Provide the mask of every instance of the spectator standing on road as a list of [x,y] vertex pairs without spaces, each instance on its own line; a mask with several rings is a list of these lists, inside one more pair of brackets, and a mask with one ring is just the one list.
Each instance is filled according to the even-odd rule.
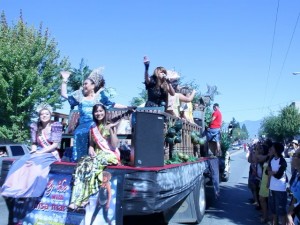
[[260,222],[264,223],[268,222],[269,218],[268,211],[268,205],[269,187],[268,189],[269,183],[269,178],[266,172],[268,167],[270,156],[271,158],[271,154],[269,150],[271,146],[266,145],[268,144],[263,144],[262,147],[263,149],[262,154],[257,155],[257,159],[258,163],[262,165],[262,175],[259,190],[259,200],[262,212],[262,216],[260,220]]
[[219,109],[219,104],[217,103],[216,102],[213,106],[214,113],[213,111],[212,115],[211,122],[210,122],[208,130],[206,131],[207,139],[209,143],[211,151],[212,150],[213,150],[213,154],[217,156],[221,154],[221,149],[220,142],[221,134],[220,134],[222,123],[222,115]]
[[248,158],[248,162],[250,163],[249,177],[248,184],[250,190],[251,190],[253,197],[253,204],[257,209],[261,209],[259,198],[259,194],[260,184],[262,177],[262,173],[263,169],[261,164],[259,163],[262,162],[265,157],[261,156],[263,155],[263,150],[262,146],[260,142],[258,142],[258,143],[254,145],[252,151],[251,149],[250,154]]
[[279,224],[279,220],[281,220],[281,224],[286,224],[286,220],[287,210],[286,211],[287,203],[287,194],[286,190],[287,186],[287,177],[286,173],[287,163],[282,154],[284,150],[284,146],[281,143],[275,142],[270,149],[270,154],[272,155],[270,159],[267,172],[270,177],[269,191],[269,202],[270,210],[272,214],[272,224],[276,225]]
[[300,151],[298,150],[293,154],[291,163],[291,167],[296,169],[296,173],[294,174],[290,180],[290,188],[292,195],[291,203],[288,210],[287,219],[287,224],[290,225],[299,225],[300,217]]
[[148,96],[148,100],[146,102],[145,106],[148,107],[165,107],[165,111],[167,109],[168,95],[169,94],[173,96],[175,95],[175,92],[171,84],[171,82],[167,77],[167,70],[163,67],[159,67],[155,68],[155,69],[152,76],[149,76],[148,69],[149,71],[150,62],[149,60],[145,55],[144,60],[145,71],[144,74],[144,81]]
[[299,144],[298,140],[293,140],[291,143],[291,147],[288,152],[288,154],[291,158],[295,152],[299,149]]
[[59,154],[57,149],[62,137],[62,124],[59,122],[51,122],[52,107],[46,103],[42,103],[36,108],[39,116],[37,123],[33,123],[30,125],[31,131],[31,154],[27,154],[12,164],[11,168],[1,189],[1,194],[6,197],[20,198],[31,197],[41,197],[45,191],[48,181],[47,177],[50,170],[50,165],[55,162],[60,160]]
[[79,119],[79,123],[74,132],[74,141],[72,153],[72,157],[71,161],[77,162],[80,158],[87,155],[88,153],[89,140],[88,137],[89,130],[93,122],[92,115],[92,109],[96,102],[101,102],[108,109],[112,107],[117,108],[126,108],[126,106],[121,105],[114,102],[110,101],[104,89],[105,81],[103,75],[103,68],[99,68],[93,70],[83,84],[83,87],[77,90],[70,94],[67,93],[67,85],[69,77],[71,73],[67,71],[62,71],[61,74],[62,78],[61,91],[61,96],[68,100],[69,104],[73,107],[78,106],[80,116]]

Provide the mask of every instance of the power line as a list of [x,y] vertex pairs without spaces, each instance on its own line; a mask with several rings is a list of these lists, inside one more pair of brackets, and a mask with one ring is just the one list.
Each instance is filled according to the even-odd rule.
[[250,111],[255,111],[265,109],[267,108],[270,109],[274,107],[279,106],[285,104],[289,104],[295,100],[290,100],[288,101],[287,101],[279,103],[272,105],[259,107],[251,108],[238,109],[232,110],[227,110],[222,112],[224,113],[231,112],[235,112]]
[[278,77],[275,88],[273,92],[273,94],[272,98],[270,102],[272,103],[273,99],[275,95],[275,93],[277,89],[279,81],[282,75],[283,68],[284,68],[287,57],[292,43],[293,39],[298,23],[300,15],[300,13],[299,11],[298,15],[293,31],[288,47],[287,51],[285,55],[283,63]]
[[[275,22],[274,26],[272,42],[271,49],[271,54],[270,54],[268,70],[267,79],[265,89],[263,105],[265,105],[267,90],[269,80],[271,64],[272,60],[274,44],[275,37],[277,24],[278,13],[279,11],[280,0],[278,0],[277,8],[276,13]],[[264,110],[264,109],[265,108],[261,109]]]

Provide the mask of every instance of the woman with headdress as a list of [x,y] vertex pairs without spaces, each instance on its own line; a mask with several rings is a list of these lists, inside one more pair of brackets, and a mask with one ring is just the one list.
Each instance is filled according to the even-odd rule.
[[94,122],[90,129],[90,134],[89,155],[82,158],[78,163],[75,171],[74,178],[74,182],[70,204],[69,208],[74,210],[80,207],[84,207],[88,202],[88,198],[92,195],[97,193],[103,181],[103,172],[104,168],[108,165],[117,165],[120,159],[120,155],[118,149],[117,150],[118,140],[116,130],[116,124],[108,124],[106,121],[106,109],[100,102],[93,107],[92,112]]
[[125,108],[127,107],[110,101],[105,93],[104,89],[105,81],[102,74],[103,68],[99,68],[94,70],[93,70],[83,84],[83,87],[77,90],[69,95],[67,93],[67,85],[70,72],[66,71],[61,72],[62,79],[63,77],[61,88],[61,96],[68,99],[69,103],[71,107],[78,106],[80,116],[79,120],[79,124],[74,132],[74,139],[72,155],[72,161],[78,161],[82,157],[88,154],[88,135],[90,127],[92,123],[92,109],[96,102],[101,102],[107,109],[112,107],[119,108]]
[[179,78],[180,78],[179,74],[175,71],[168,70],[167,73],[167,77],[170,81],[173,88],[175,92],[175,95],[173,96],[169,94],[168,97],[168,103],[166,112],[170,113],[172,115],[177,117],[181,117],[180,113],[181,115],[180,109],[181,103],[191,103],[196,93],[195,89],[190,91],[192,92],[188,95],[181,93],[181,90],[185,88],[186,87],[179,87]]
[[43,103],[37,107],[38,116],[39,116],[37,123],[32,123],[30,127],[31,129],[31,140],[32,144],[31,149],[31,154],[24,156],[12,164],[6,179],[1,189],[1,194],[6,197],[12,197],[16,198],[27,197],[40,197],[45,190],[47,183],[47,177],[50,170],[50,166],[53,162],[60,161],[59,155],[57,149],[62,137],[62,124],[59,122],[51,122],[52,109],[50,105]]
[[157,67],[154,71],[152,76],[149,76],[148,72],[150,64],[149,60],[145,55],[144,59],[145,71],[144,75],[145,81],[145,86],[147,91],[148,97],[148,99],[145,105],[147,107],[165,107],[167,106],[168,98],[168,94],[172,95],[171,96],[175,95],[175,92],[173,88],[169,79],[168,80],[166,76],[167,74],[167,70],[163,67]]

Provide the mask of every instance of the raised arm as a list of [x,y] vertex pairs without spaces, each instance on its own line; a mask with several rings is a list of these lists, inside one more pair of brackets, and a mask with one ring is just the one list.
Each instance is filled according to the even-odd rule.
[[149,70],[150,62],[147,56],[144,56],[144,61],[145,69],[144,76],[145,82],[147,85],[150,81],[148,70]]
[[61,96],[66,99],[68,98],[67,91],[67,87],[68,79],[71,73],[68,71],[61,71],[60,73],[62,77],[61,92]]
[[184,96],[183,94],[179,93],[178,92],[179,96],[180,101],[185,102],[191,102],[193,99],[196,93],[196,92],[194,89],[190,96]]
[[89,147],[88,152],[89,150],[89,156],[91,157],[95,157],[96,155],[94,145],[95,147],[95,143],[92,137],[91,130],[89,133]]
[[175,90],[174,90],[172,85],[171,84],[170,80],[168,79],[166,79],[168,92],[171,96],[174,96],[175,94]]
[[110,124],[106,126],[109,130],[110,134],[110,143],[113,148],[116,148],[118,145],[119,139],[118,141],[117,133],[116,124],[112,123],[113,124]]

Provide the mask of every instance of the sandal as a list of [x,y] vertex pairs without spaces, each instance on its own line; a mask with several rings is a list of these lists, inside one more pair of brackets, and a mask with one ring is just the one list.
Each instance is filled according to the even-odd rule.
[[89,203],[89,201],[85,201],[83,202],[82,202],[80,207],[83,208],[85,208]]
[[83,213],[85,213],[85,208],[83,206],[79,206],[74,203],[72,203],[68,206],[68,210],[66,211],[70,212]]
[[68,207],[68,211],[75,211],[79,208],[78,207],[75,203],[71,203]]

